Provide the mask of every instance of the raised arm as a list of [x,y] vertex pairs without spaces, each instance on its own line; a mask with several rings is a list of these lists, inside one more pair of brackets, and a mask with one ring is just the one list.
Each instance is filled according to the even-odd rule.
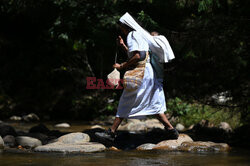
[[128,48],[124,42],[121,36],[118,36],[118,40],[117,38],[119,44],[126,53],[127,53],[128,49]]

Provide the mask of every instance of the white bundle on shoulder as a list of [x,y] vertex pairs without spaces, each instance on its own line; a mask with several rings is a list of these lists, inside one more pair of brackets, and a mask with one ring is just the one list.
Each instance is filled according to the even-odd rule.
[[141,34],[142,37],[146,40],[149,45],[149,47],[155,56],[157,56],[160,63],[166,63],[171,60],[175,58],[174,54],[168,41],[165,36],[161,35],[157,36],[153,36],[151,35],[137,23],[129,13],[125,13],[120,19],[119,21],[124,24],[130,27]]

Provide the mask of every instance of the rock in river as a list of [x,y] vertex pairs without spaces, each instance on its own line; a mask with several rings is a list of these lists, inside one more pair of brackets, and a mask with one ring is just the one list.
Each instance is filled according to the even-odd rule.
[[30,127],[29,133],[41,133],[46,134],[50,132],[50,131],[44,124],[41,124],[34,126],[31,128]]
[[0,137],[0,149],[3,149],[4,147],[4,142],[1,136]]
[[232,129],[230,125],[226,122],[222,122],[219,124],[219,128],[220,128],[226,131],[227,132],[232,132]]
[[27,122],[35,121],[39,121],[41,119],[34,113],[30,113],[30,114],[23,116],[22,119]]
[[192,151],[197,152],[212,151],[225,152],[230,150],[230,148],[228,144],[224,143],[205,142],[199,141],[195,141],[197,142],[183,142],[179,148],[179,150],[184,151]]
[[3,138],[3,139],[5,146],[13,147],[17,146],[16,145],[15,137],[11,135],[8,135]]
[[91,126],[91,129],[96,129],[97,128],[105,130],[105,128],[99,125],[98,125]]
[[10,120],[15,121],[21,121],[22,119],[22,117],[18,116],[14,116],[16,115],[12,116],[11,115]]
[[67,123],[59,123],[61,124],[57,124],[53,127],[64,128],[69,128],[71,126]]
[[72,133],[64,135],[58,138],[58,142],[60,142],[66,144],[78,144],[85,143],[90,141],[90,139],[89,135],[84,133],[76,132],[77,133]]
[[33,148],[39,146],[43,145],[42,144],[41,141],[35,138],[33,138],[25,136],[19,136],[15,138],[17,139],[16,140],[17,144],[23,146],[21,147],[29,148]]
[[179,131],[181,132],[185,130],[185,126],[180,123],[178,123],[175,128]]
[[39,146],[34,149],[35,152],[49,152],[66,153],[82,153],[99,152],[105,150],[106,148],[105,146],[99,143],[91,142],[87,142],[79,144],[65,144],[61,142],[56,142],[54,143],[48,144],[43,146]]
[[17,134],[15,130],[12,126],[2,123],[0,123],[0,136],[5,137],[3,136],[10,135],[16,136]]
[[166,140],[161,142],[156,145],[153,149],[168,150],[175,150],[184,142],[193,142],[192,138],[185,134],[180,134],[177,140]]
[[157,145],[150,143],[145,143],[147,144],[143,144],[137,147],[136,149],[139,150],[143,151],[144,150],[151,150]]

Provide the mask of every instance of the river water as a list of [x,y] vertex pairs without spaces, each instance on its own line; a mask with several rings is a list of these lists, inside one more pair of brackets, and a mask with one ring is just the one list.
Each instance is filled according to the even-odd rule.
[[[144,152],[132,150],[128,151],[109,151],[97,153],[85,154],[68,154],[34,153],[4,152],[0,153],[0,166],[168,166],[183,166],[224,166],[222,165],[231,166],[250,166],[250,150],[242,149],[232,148],[232,151],[227,153],[199,153],[177,152],[153,151]],[[62,129],[69,132],[83,131],[85,129],[89,128],[89,126],[85,124],[78,123],[74,123],[70,129]],[[24,124],[12,123],[11,125],[20,130],[27,131],[33,124]],[[53,128],[53,123],[47,123],[46,125],[51,129]]]
[[3,166],[168,166],[166,165],[173,166],[224,166],[250,166],[249,152],[242,150],[233,150],[232,152],[226,153],[204,153],[172,152],[149,152],[127,151],[116,152],[112,151],[103,152],[99,153],[75,155],[61,154],[55,154],[33,153],[4,153],[0,154],[0,165]]

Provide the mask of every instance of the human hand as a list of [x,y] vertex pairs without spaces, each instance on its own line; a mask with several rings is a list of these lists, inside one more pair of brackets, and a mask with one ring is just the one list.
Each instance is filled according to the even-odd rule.
[[117,63],[116,62],[113,66],[113,68],[115,68],[119,70],[121,69],[121,65]]
[[118,36],[118,40],[117,38],[118,43],[120,46],[124,46],[125,45],[123,40],[121,36]]

